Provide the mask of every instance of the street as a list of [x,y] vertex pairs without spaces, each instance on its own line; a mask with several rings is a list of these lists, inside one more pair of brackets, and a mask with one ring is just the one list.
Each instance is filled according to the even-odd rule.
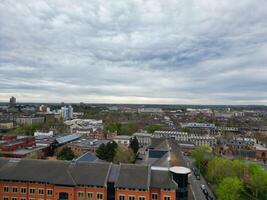
[[[204,176],[200,175],[200,180],[197,180],[193,172],[192,172],[190,176],[189,177],[189,183],[190,183],[189,187],[191,187],[193,195],[195,200],[206,200],[206,198],[201,188],[202,183],[203,184],[205,185],[208,192],[211,197],[213,197],[213,199],[215,199],[214,195],[208,186],[207,182],[206,181],[203,177]],[[193,165],[193,160],[186,156],[183,156],[183,158],[188,168],[192,169]]]

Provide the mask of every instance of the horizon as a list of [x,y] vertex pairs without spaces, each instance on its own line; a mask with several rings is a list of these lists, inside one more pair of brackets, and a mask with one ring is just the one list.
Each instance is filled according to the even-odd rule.
[[11,96],[15,96],[19,102],[83,102],[117,104],[210,105],[267,105],[267,29],[266,25],[267,13],[267,1],[261,0],[257,1],[249,0],[234,3],[229,0],[219,2],[209,1],[167,0],[163,2],[133,0],[125,1],[121,0],[105,2],[79,0],[74,2],[61,0],[55,1],[34,0],[24,1],[7,0],[0,2],[0,102],[7,101]]

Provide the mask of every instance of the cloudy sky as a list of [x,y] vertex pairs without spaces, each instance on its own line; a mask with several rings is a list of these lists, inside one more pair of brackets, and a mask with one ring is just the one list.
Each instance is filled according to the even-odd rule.
[[267,104],[267,0],[164,0],[74,0],[0,0],[0,101],[8,101],[10,96],[14,95],[19,102],[101,102],[124,103],[227,104]]

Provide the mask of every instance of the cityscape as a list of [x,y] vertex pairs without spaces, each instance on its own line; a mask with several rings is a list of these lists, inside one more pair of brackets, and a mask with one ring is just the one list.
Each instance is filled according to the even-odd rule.
[[0,200],[267,200],[267,0],[244,0],[240,1],[222,0],[112,0],[108,1],[66,0],[1,0],[0,5]]
[[[167,105],[93,104],[79,103],[73,104],[57,103],[53,104],[25,103],[19,103],[13,95],[8,102],[0,104],[0,128],[1,132],[0,141],[0,174],[1,186],[0,195],[6,199],[79,199],[106,199],[110,200],[117,199],[122,200],[139,198],[137,200],[150,199],[156,200],[185,199],[219,199],[228,192],[234,192],[243,199],[266,199],[267,141],[267,106],[213,106]],[[232,189],[236,186],[236,192]]]

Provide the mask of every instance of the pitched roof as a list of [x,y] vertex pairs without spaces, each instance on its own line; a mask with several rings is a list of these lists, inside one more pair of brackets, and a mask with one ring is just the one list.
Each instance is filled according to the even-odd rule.
[[162,188],[177,189],[178,186],[177,185],[173,180],[170,172],[169,171],[159,170],[151,170],[151,183],[150,187],[153,188]]
[[115,184],[115,187],[127,188],[146,189],[146,190],[149,189],[150,177],[150,168],[148,165],[144,165],[126,164],[121,164],[120,167],[120,171],[117,180]]
[[85,153],[75,160],[77,161],[75,162],[79,161],[77,162],[83,161],[92,162],[97,160],[98,159],[94,154],[89,151]]
[[78,185],[84,185],[105,186],[106,180],[108,175],[110,164],[108,163],[99,163],[79,162],[73,163],[69,161],[59,161],[37,160],[33,160],[21,159],[23,160],[15,159],[6,159],[0,158],[0,165],[3,161],[1,160],[8,160],[8,162],[5,161],[4,165],[0,169],[0,179],[3,180],[26,181],[44,182],[47,183],[59,185],[67,185],[71,186]]
[[66,135],[58,138],[56,139],[57,143],[62,144],[75,140],[79,138],[80,138],[80,136],[76,134],[69,134],[71,135]]

